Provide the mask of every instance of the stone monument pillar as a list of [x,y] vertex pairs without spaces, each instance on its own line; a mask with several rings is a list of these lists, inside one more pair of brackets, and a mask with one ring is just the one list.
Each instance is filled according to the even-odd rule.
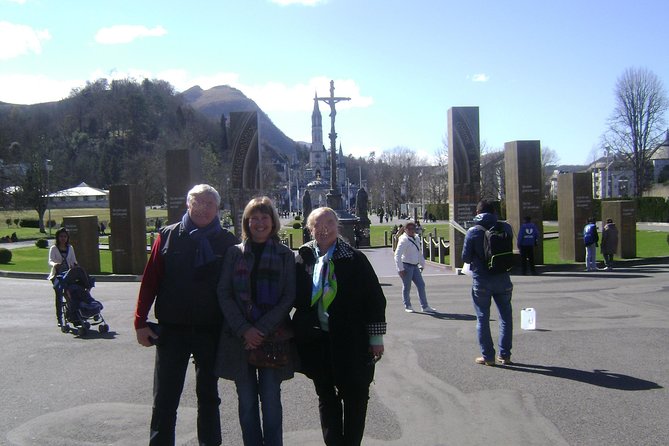
[[505,165],[505,188],[507,221],[511,224],[516,238],[520,227],[526,216],[530,216],[532,221],[539,229],[539,242],[535,250],[535,264],[544,264],[543,244],[542,179],[540,141],[514,141],[505,143],[504,161]]
[[[462,227],[466,227],[476,214],[476,207],[480,197],[480,151],[479,128],[479,107],[453,107],[448,110],[449,165],[449,218]],[[463,263],[461,255],[464,242],[464,235],[451,225],[449,229],[450,257],[450,264],[453,269],[462,267]]]
[[202,173],[200,153],[194,150],[182,149],[176,150],[168,150],[166,153],[166,181],[167,197],[168,223],[175,223],[180,221],[187,209],[186,198],[188,191],[194,186],[201,183]]
[[260,194],[262,190],[262,186],[260,173],[261,155],[259,148],[259,130],[257,112],[230,112],[230,135],[232,154],[231,177],[232,198],[231,203],[231,212],[236,236],[241,237],[241,221],[244,208],[250,199]]
[[138,185],[121,184],[110,186],[109,199],[112,233],[110,240],[110,247],[112,255],[112,271],[116,274],[129,274],[142,275],[147,259],[146,222],[146,213],[144,192]]
[[87,215],[89,216],[75,216],[63,217],[64,226],[68,231],[70,235],[70,241],[75,250],[75,254],[79,265],[83,267],[88,274],[96,274],[101,272],[99,250],[99,229],[97,216]]
[[[618,244],[616,251],[616,256],[620,258],[636,258],[636,208],[634,200],[621,200],[619,201],[602,201],[602,231],[607,219],[612,219],[617,228],[619,233]],[[600,241],[601,239],[601,231],[600,233]]]
[[583,230],[589,217],[593,217],[592,186],[592,178],[590,173],[567,173],[558,175],[558,212],[560,256],[563,260],[571,260],[577,262],[585,262],[585,249],[583,239]]

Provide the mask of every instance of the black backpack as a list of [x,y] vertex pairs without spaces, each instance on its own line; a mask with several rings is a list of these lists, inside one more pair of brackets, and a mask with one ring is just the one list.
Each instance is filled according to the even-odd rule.
[[506,223],[498,221],[489,229],[477,224],[477,227],[484,231],[484,250],[486,263],[489,272],[495,274],[508,272],[512,269],[514,261],[513,258],[513,237],[511,233],[506,230]]

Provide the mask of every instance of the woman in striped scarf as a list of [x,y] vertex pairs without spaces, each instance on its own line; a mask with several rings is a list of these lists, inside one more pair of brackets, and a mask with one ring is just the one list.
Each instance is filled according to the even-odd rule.
[[258,445],[273,446],[282,445],[282,411],[280,386],[282,381],[294,377],[293,362],[281,368],[257,368],[248,363],[249,350],[261,347],[265,338],[279,330],[285,330],[289,320],[289,313],[292,308],[295,296],[295,257],[291,249],[281,243],[277,235],[280,228],[279,216],[271,200],[267,197],[259,197],[251,200],[245,208],[242,219],[242,243],[230,248],[226,254],[218,290],[219,303],[224,316],[224,320],[217,361],[217,372],[220,377],[234,381],[237,389],[240,421],[244,445]]

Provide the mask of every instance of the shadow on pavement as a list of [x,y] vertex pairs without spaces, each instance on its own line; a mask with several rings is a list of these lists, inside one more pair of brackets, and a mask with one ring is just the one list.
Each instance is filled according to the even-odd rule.
[[[614,278],[647,278],[651,276],[643,274],[618,274],[611,272],[589,272],[583,271],[581,272],[557,272],[553,273],[549,272],[545,272],[541,273],[541,276],[554,277],[585,277],[583,276],[591,277]],[[634,272],[637,273],[641,271],[635,269]]]
[[433,318],[447,320],[476,321],[476,316],[468,314],[452,314],[440,312],[416,312],[413,314],[416,314],[433,317]]
[[89,329],[84,335],[79,335],[75,327],[68,333],[63,333],[69,335],[75,338],[84,340],[105,339],[111,340],[116,338],[117,332],[113,331],[110,331],[106,333],[101,333],[94,329]]
[[607,388],[629,391],[633,391],[657,389],[662,389],[663,387],[654,382],[641,379],[622,374],[614,373],[604,370],[596,369],[591,372],[589,371],[553,366],[548,366],[532,364],[526,364],[514,362],[514,364],[503,366],[503,368],[515,371],[534,373],[557,378],[567,379]]

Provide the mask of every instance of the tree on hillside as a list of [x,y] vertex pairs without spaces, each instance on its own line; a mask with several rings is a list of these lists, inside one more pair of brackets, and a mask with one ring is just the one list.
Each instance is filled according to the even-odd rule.
[[654,73],[646,69],[628,68],[617,81],[615,89],[616,106],[609,121],[609,129],[604,138],[604,144],[609,146],[614,153],[629,162],[630,167],[634,173],[635,189],[636,196],[640,197],[648,184],[651,157],[657,148],[663,136],[665,119],[664,115],[669,106],[669,100],[660,80]]

